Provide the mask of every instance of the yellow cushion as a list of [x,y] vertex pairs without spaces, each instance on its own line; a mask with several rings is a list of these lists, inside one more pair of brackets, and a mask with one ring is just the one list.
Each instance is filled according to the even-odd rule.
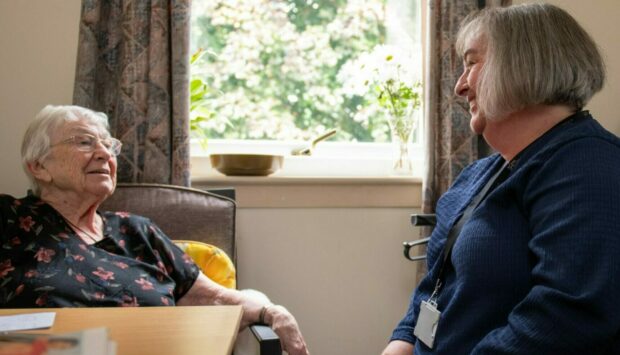
[[179,246],[183,251],[191,257],[205,275],[215,282],[225,287],[233,289],[236,288],[236,270],[234,264],[225,252],[217,247],[203,242],[184,240],[174,240],[175,244]]

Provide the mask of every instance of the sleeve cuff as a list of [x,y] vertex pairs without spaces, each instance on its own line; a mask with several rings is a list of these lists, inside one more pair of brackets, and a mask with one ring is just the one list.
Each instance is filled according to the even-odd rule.
[[399,340],[407,342],[412,344],[416,344],[415,343],[417,339],[413,334],[413,329],[411,328],[398,328],[396,329],[395,329],[390,339],[390,341]]

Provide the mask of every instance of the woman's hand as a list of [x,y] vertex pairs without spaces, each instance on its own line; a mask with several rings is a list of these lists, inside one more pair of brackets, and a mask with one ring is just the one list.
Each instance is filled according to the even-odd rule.
[[413,344],[404,341],[398,340],[394,340],[389,343],[382,353],[382,355],[414,355],[414,349]]
[[309,354],[307,347],[299,328],[297,322],[290,312],[285,307],[278,305],[268,306],[265,312],[264,318],[265,322],[269,325],[279,337],[284,351],[287,351],[289,355],[305,355]]
[[288,310],[282,306],[271,304],[267,296],[257,290],[244,290],[240,291],[226,288],[214,282],[204,275],[200,273],[194,284],[186,294],[176,304],[181,306],[198,305],[241,305],[243,309],[243,315],[241,320],[240,329],[243,329],[249,325],[260,321],[260,313],[264,306],[266,307],[262,320],[273,329],[280,339],[283,349],[290,355],[305,355],[309,354],[308,350],[296,320]]

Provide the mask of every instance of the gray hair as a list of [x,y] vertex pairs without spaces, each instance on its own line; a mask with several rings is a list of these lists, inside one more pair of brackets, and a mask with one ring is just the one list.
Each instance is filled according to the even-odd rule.
[[582,109],[589,101],[594,94],[602,89],[605,79],[605,65],[596,44],[584,29],[566,11],[549,4],[523,4],[502,8],[488,8],[468,16],[464,21],[457,37],[457,50],[462,57],[465,50],[464,46],[469,39],[478,38],[486,42],[486,61],[480,75],[477,90],[478,105],[488,118],[496,119],[529,106],[540,104],[557,105],[565,105],[577,110]]
[[98,127],[101,134],[105,137],[109,137],[109,126],[107,116],[103,113],[94,111],[83,107],[66,105],[60,106],[46,105],[36,116],[27,129],[23,137],[21,149],[22,165],[24,170],[30,181],[33,192],[37,197],[40,193],[40,187],[36,179],[33,177],[28,168],[28,164],[45,160],[50,151],[51,145],[51,136],[53,132],[67,122],[72,122],[83,120]]

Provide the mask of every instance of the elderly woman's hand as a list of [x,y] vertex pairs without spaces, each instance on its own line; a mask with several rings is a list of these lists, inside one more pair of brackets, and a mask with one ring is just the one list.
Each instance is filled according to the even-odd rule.
[[299,328],[297,322],[293,316],[285,307],[278,305],[268,306],[265,312],[264,319],[271,327],[281,340],[283,350],[288,352],[289,355],[305,355],[309,354],[307,347]]
[[201,273],[192,287],[176,304],[181,305],[222,305],[239,304],[243,306],[244,311],[240,327],[242,329],[256,322],[263,322],[270,326],[279,337],[283,348],[290,355],[305,355],[309,354],[308,350],[296,320],[290,312],[282,306],[271,304],[269,298],[260,291],[248,289],[240,291],[226,288],[216,283]]

